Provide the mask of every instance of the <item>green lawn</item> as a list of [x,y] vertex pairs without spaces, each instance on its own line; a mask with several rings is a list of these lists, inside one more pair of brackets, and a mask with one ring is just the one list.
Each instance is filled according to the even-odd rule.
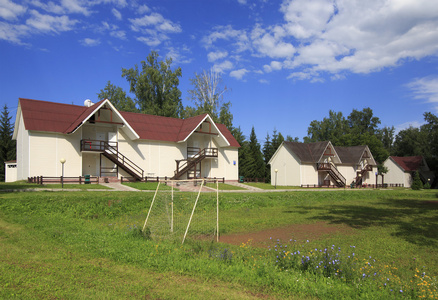
[[270,183],[263,183],[247,182],[249,183],[244,183],[245,185],[252,186],[257,188],[269,190],[277,188],[278,189],[300,189],[300,187],[294,186],[278,186],[276,187]]
[[[158,185],[158,182],[124,182],[123,184],[134,188],[140,190],[156,190]],[[172,188],[162,183],[160,185],[160,189],[169,190]]]
[[[285,240],[277,241],[275,234],[267,242],[270,248],[256,248],[247,243],[233,245],[190,239],[185,243],[149,239],[140,233],[153,195],[130,192],[100,192],[0,193],[0,298],[133,298],[188,299],[208,297],[218,299],[270,298],[311,299],[372,299],[438,297],[438,196],[435,190],[422,191],[400,190],[394,191],[364,190],[360,191],[337,190],[264,193],[220,193],[220,234],[253,232],[298,224],[314,224],[341,225],[350,230],[348,234],[340,233],[294,241]],[[189,200],[193,193],[176,193],[175,197]],[[201,202],[196,210],[201,213],[205,208]]]

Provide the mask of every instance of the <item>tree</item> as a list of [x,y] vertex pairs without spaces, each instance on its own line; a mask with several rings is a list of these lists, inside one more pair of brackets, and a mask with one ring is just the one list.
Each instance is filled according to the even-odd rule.
[[394,140],[395,136],[395,130],[394,126],[390,127],[386,126],[385,127],[377,131],[377,135],[382,142],[384,148],[390,153],[392,153]]
[[148,56],[146,61],[141,61],[141,71],[136,64],[134,68],[126,69],[122,68],[122,77],[126,78],[130,85],[130,92],[134,93],[136,97],[135,101],[141,113],[143,113],[176,118],[180,117],[183,109],[181,98],[181,92],[178,87],[179,83],[179,77],[183,76],[180,66],[172,72],[171,66],[172,62],[172,58],[166,58],[165,61],[158,61],[159,54],[153,50]]
[[249,151],[248,172],[247,177],[254,178],[263,178],[265,173],[265,167],[262,154],[260,148],[260,144],[258,143],[254,128],[253,126],[252,128],[249,141]]
[[373,116],[373,112],[371,108],[365,108],[361,111],[357,111],[359,110],[354,109],[348,117],[348,124],[351,130],[353,131],[355,135],[358,135],[366,133],[375,134],[377,130],[377,127],[381,122],[379,118]]
[[413,177],[413,179],[411,187],[414,190],[419,190],[423,188],[423,184],[419,176],[419,174],[418,172],[414,172]]
[[345,137],[349,134],[350,130],[349,126],[347,121],[341,112],[335,112],[331,110],[329,112],[329,117],[325,118],[321,121],[313,120],[308,128],[308,136],[304,138],[305,143],[306,142],[331,141],[334,145],[341,146],[345,146],[347,142]]
[[126,93],[123,89],[112,84],[108,80],[106,87],[98,93],[98,99],[101,100],[105,99],[109,99],[114,106],[115,106],[117,110],[121,111],[132,112],[139,112],[135,105],[135,103],[130,97],[126,95]]
[[247,141],[246,140],[244,135],[241,130],[240,125],[239,127],[232,129],[232,133],[234,137],[240,145],[241,146],[238,151],[239,171],[239,175],[241,176],[248,177],[249,161],[249,146]]
[[393,153],[397,156],[427,156],[428,148],[427,136],[423,130],[423,132],[418,128],[417,128],[411,126],[408,128],[400,131],[395,137]]
[[1,162],[0,169],[0,181],[5,181],[5,167],[4,162],[15,159],[16,153],[16,141],[12,140],[13,130],[14,126],[11,123],[11,118],[6,104],[3,109],[2,115],[0,121],[0,156]]
[[263,150],[263,156],[265,164],[265,174],[264,176],[269,183],[270,181],[270,166],[268,163],[271,158],[273,154],[273,149],[271,139],[269,133],[267,133],[263,147],[262,152]]
[[193,89],[189,90],[190,100],[194,103],[194,107],[189,106],[185,108],[184,117],[189,117],[205,113],[209,114],[212,117],[213,121],[226,125],[229,130],[232,130],[232,126],[233,116],[230,111],[231,103],[223,101],[224,94],[230,90],[222,84],[223,82],[220,73],[211,70],[208,72],[204,69],[201,74],[195,73],[195,77],[189,80],[193,86]]

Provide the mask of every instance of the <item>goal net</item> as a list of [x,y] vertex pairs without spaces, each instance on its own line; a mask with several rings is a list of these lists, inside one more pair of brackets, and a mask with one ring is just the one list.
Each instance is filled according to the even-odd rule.
[[201,179],[193,179],[189,180],[172,180],[160,181],[152,199],[142,231],[148,233],[154,239],[170,239],[184,242],[187,238],[210,240],[218,239],[219,226],[218,221],[219,216],[218,187],[218,183]]

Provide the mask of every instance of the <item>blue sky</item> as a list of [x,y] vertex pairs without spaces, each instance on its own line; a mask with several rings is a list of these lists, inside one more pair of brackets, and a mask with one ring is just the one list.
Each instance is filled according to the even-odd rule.
[[231,101],[235,127],[239,125],[247,137],[254,125],[260,143],[275,129],[285,135],[304,138],[311,120],[321,120],[327,116],[330,109],[348,116],[353,109],[361,110],[368,106],[382,122],[381,126],[394,126],[399,130],[411,125],[416,127],[423,124],[423,112],[438,113],[438,0],[292,0],[277,1],[255,0],[161,0],[142,1],[116,0],[21,0],[0,0],[0,98],[2,106],[6,103],[14,117],[19,97],[81,105],[86,98],[97,102],[97,93],[110,81],[128,91],[128,83],[121,75],[121,68],[130,68],[144,60],[152,49],[158,51],[161,58],[172,57],[175,66],[181,66],[183,74],[179,85],[184,105],[190,104],[187,91],[191,88],[189,79],[196,73],[211,69],[221,73],[224,84],[232,90],[225,95],[225,101]]

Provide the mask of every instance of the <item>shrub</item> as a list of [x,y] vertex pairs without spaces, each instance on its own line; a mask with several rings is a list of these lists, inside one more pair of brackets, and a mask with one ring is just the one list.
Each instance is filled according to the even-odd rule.
[[418,172],[414,172],[413,177],[413,182],[411,188],[414,190],[419,190],[423,188],[423,184],[419,176],[419,174]]

